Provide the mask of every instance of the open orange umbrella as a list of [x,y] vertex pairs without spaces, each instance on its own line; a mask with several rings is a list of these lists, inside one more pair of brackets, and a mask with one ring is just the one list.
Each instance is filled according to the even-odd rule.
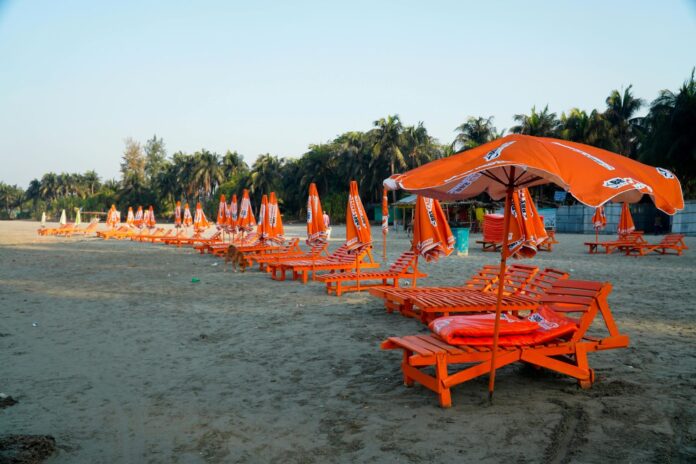
[[188,227],[192,225],[193,223],[193,218],[191,213],[190,208],[188,203],[185,203],[184,209],[183,220],[183,225],[184,227]]
[[634,231],[635,229],[634,223],[627,202],[622,203],[622,207],[617,230],[618,235],[625,235],[630,233]]
[[227,208],[225,195],[223,193],[220,197],[218,212],[217,211],[216,225],[218,229],[223,227],[226,223],[226,212]]
[[249,232],[253,230],[256,225],[256,222],[251,206],[248,189],[244,189],[242,198],[240,206],[238,225],[239,229],[245,232]]
[[182,221],[181,201],[177,201],[176,203],[175,210],[175,227],[177,228],[181,227]]
[[603,205],[596,208],[593,217],[592,216],[593,227],[595,230],[596,240],[594,241],[598,242],[598,232],[606,226],[606,218]]
[[148,228],[154,228],[156,224],[156,221],[153,206],[150,206],[148,212],[147,219],[146,223]]
[[416,200],[412,247],[413,251],[422,256],[428,261],[436,260],[443,256],[448,256],[454,250],[455,240],[448,223],[445,215],[438,201],[436,200],[418,195]]
[[[411,192],[439,199],[467,199],[486,192],[494,199],[505,198],[504,230],[499,279],[503,282],[508,252],[511,211],[514,191],[524,187],[553,183],[568,191],[579,201],[589,206],[598,207],[609,201],[637,202],[645,195],[650,196],[658,209],[672,215],[685,206],[680,184],[674,175],[666,169],[647,166],[629,158],[590,146],[564,140],[513,134],[464,152],[426,164],[401,175],[395,175],[384,181],[386,186],[392,189],[401,188]],[[504,285],[499,285],[498,290],[489,382],[489,396],[492,400],[494,388],[500,319],[500,309]]]
[[139,228],[143,228],[144,216],[142,206],[138,206],[138,208],[135,215],[134,221],[134,225]]
[[388,225],[389,214],[388,201],[387,188],[383,189],[382,204],[382,222],[383,248],[383,261],[386,262],[387,243]]
[[132,227],[133,225],[134,227],[134,220],[135,220],[133,211],[132,207],[129,206],[128,209],[126,221],[126,224]]
[[311,246],[323,244],[327,242],[327,236],[326,225],[323,219],[323,212],[317,189],[315,183],[310,183],[307,205],[307,236],[306,243]]
[[203,230],[209,227],[210,225],[205,215],[200,202],[197,202],[196,207],[195,214],[193,222],[194,228],[196,230]]
[[266,214],[268,218],[268,240],[278,243],[284,242],[284,229],[276,195],[275,192],[271,192],[268,203]]
[[347,207],[346,212],[346,245],[349,250],[357,252],[371,245],[372,241],[370,226],[361,200],[359,195],[358,186],[356,181],[351,181]]

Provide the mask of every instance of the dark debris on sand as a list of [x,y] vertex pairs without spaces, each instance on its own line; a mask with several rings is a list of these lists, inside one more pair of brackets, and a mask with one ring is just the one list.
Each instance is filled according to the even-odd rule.
[[14,405],[18,403],[19,402],[10,396],[0,396],[0,409],[3,409]]
[[0,438],[0,464],[40,464],[54,453],[55,449],[55,438],[49,435],[9,435]]

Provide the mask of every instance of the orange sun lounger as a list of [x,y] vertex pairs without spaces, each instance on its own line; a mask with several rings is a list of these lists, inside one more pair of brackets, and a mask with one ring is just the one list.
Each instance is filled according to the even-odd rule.
[[64,230],[58,230],[54,235],[64,236],[69,237],[67,236],[80,235],[85,235],[90,234],[97,231],[98,222],[94,221],[89,223],[86,227],[81,229],[76,227],[72,228],[67,228]]
[[151,230],[153,231],[148,231],[142,230],[140,233],[130,237],[132,241],[144,241],[151,238],[157,237],[161,237],[165,235],[165,229],[161,227]]
[[[576,378],[581,388],[589,388],[595,381],[595,373],[589,366],[587,354],[591,352],[628,347],[629,337],[620,333],[613,318],[607,300],[612,287],[610,283],[569,280],[558,280],[539,301],[545,310],[567,317],[576,324],[576,328],[570,333],[543,343],[533,344],[500,344],[496,353],[496,369],[518,361],[547,369]],[[405,386],[411,386],[416,382],[437,393],[441,407],[451,407],[451,388],[472,379],[489,373],[491,366],[492,344],[454,345],[446,343],[436,334],[391,337],[380,344],[383,350],[402,349],[403,353],[401,367]],[[607,334],[603,337],[589,336],[588,331],[598,313],[602,315]],[[434,368],[432,375],[426,368]]]
[[311,259],[318,258],[322,255],[328,256],[327,251],[328,243],[321,244],[312,246],[309,251],[302,251],[299,247],[294,251],[275,253],[252,254],[247,258],[251,266],[255,260],[258,263],[261,270],[265,269],[269,272],[271,272],[271,266],[278,265],[283,262],[304,259]]
[[102,238],[106,240],[111,239],[116,239],[120,240],[128,238],[132,236],[136,235],[136,233],[133,229],[128,226],[124,225],[116,229],[104,231],[97,232],[97,237]]
[[[376,287],[369,290],[370,294],[384,300],[385,308],[388,312],[398,311],[404,316],[420,318],[420,313],[413,308],[412,299],[420,295],[449,294],[474,290],[487,292],[496,290],[498,286],[499,266],[486,265],[462,286],[406,288]],[[505,289],[506,294],[514,293],[520,290],[537,273],[538,268],[526,265],[514,264],[506,268]]]
[[[386,271],[376,271],[362,272],[354,271],[326,274],[318,276],[316,280],[326,283],[327,294],[335,293],[339,297],[343,292],[352,291],[359,291],[363,288],[367,289],[377,286],[385,286],[389,285],[388,281],[392,280],[391,287],[399,287],[400,279],[412,279],[412,287],[415,287],[417,278],[427,277],[427,274],[418,272],[416,266],[416,262],[418,255],[409,249],[401,255]],[[380,283],[363,284],[362,281],[374,281],[375,279]],[[344,282],[355,282],[355,285],[344,285]]]
[[42,236],[53,235],[68,232],[75,229],[75,226],[72,222],[67,224],[53,228],[44,228],[44,227],[37,229],[37,233]]
[[551,229],[546,229],[547,239],[541,243],[536,246],[539,251],[543,251],[552,252],[553,250],[553,245],[557,244],[559,243],[555,235],[555,229],[549,228]]
[[[664,236],[660,242],[655,244],[647,243],[639,243],[626,247],[626,255],[643,256],[653,252],[664,255],[667,254],[672,254],[681,255],[684,250],[688,250],[688,248],[684,241],[685,235],[681,234],[669,234]],[[674,253],[668,253],[668,249],[674,251]]]
[[176,247],[180,247],[184,245],[188,245],[192,246],[198,243],[200,244],[205,243],[211,243],[220,241],[220,238],[222,234],[219,230],[212,235],[208,237],[204,237],[200,232],[196,232],[192,235],[188,237],[175,237],[159,239],[161,240],[159,241],[168,245],[175,245]]
[[[317,276],[316,273],[320,271],[337,272],[350,270],[358,268],[370,269],[379,267],[379,264],[374,262],[369,248],[357,253],[350,253],[344,244],[325,258],[285,261],[273,265],[271,277],[275,280],[285,280],[287,271],[292,271],[292,276],[293,280],[301,279],[302,283],[306,285],[310,272],[314,281]],[[367,257],[368,262],[364,262]]]
[[616,240],[601,242],[585,242],[584,245],[588,247],[588,254],[600,254],[599,248],[603,246],[605,254],[610,254],[617,250],[626,251],[627,248],[637,244],[646,243],[643,237],[643,232],[639,231],[635,231],[621,236]]

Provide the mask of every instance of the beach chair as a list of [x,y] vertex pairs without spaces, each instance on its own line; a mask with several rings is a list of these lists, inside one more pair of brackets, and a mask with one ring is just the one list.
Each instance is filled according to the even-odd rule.
[[71,228],[66,228],[62,230],[58,230],[54,235],[68,237],[76,235],[81,235],[83,236],[95,232],[99,222],[95,220],[89,223],[86,227],[82,228],[73,227]]
[[97,231],[97,237],[102,238],[106,240],[112,239],[116,239],[120,240],[128,238],[132,236],[137,235],[134,229],[125,225],[118,228],[105,231]]
[[153,243],[171,238],[180,237],[184,233],[183,229],[171,228],[165,232],[160,234],[147,236],[142,238],[140,241]]
[[[412,282],[412,287],[416,287],[416,282],[418,278],[428,277],[426,274],[417,271],[417,261],[418,255],[414,252],[410,250],[405,252],[385,271],[373,271],[365,272],[353,271],[334,273],[317,276],[316,280],[326,283],[327,294],[334,294],[339,297],[343,292],[354,291],[358,291],[372,287],[379,286],[384,286],[399,287],[400,279],[410,279]],[[363,282],[379,280],[379,283],[363,284]],[[343,285],[347,282],[355,282],[355,285]]]
[[[589,388],[595,382],[595,373],[589,366],[587,354],[591,352],[628,347],[629,337],[619,332],[606,299],[612,288],[610,283],[570,280],[558,280],[540,300],[540,307],[529,319],[544,317],[572,323],[569,332],[555,336],[552,327],[546,329],[542,326],[529,336],[501,336],[496,354],[496,369],[518,361],[554,371],[577,379],[581,388]],[[456,345],[445,343],[436,333],[401,337],[391,337],[380,344],[383,350],[403,350],[401,369],[405,386],[411,386],[416,382],[437,393],[441,407],[451,407],[451,388],[464,382],[489,373],[491,367],[492,341],[490,337],[470,338],[470,342]],[[598,313],[602,315],[606,332],[603,338],[587,334]]]
[[165,229],[161,227],[160,228],[156,228],[152,230],[143,230],[138,234],[132,236],[129,238],[133,241],[144,241],[150,238],[161,237],[165,235]]
[[41,228],[37,229],[37,233],[42,236],[46,236],[55,235],[68,232],[75,229],[75,225],[73,223],[69,223],[58,227],[52,228]]
[[643,237],[643,231],[636,231],[624,235],[620,235],[618,239],[604,242],[584,242],[584,246],[588,246],[588,254],[596,254],[600,253],[599,248],[604,248],[604,254],[610,254],[617,250],[626,251],[626,249],[635,245],[643,243],[646,243]]
[[[432,295],[446,296],[451,294],[462,293],[468,294],[472,291],[483,292],[494,292],[499,286],[499,266],[485,266],[462,286],[406,288],[376,287],[369,290],[370,294],[379,298],[383,299],[386,311],[390,313],[396,311],[407,317],[422,318],[419,310],[413,306],[413,299],[419,296]],[[531,280],[538,270],[535,266],[513,264],[506,269],[504,294],[508,295],[521,291],[524,285]]]
[[548,238],[537,246],[537,249],[540,251],[553,252],[553,245],[558,244],[558,242],[555,236],[555,229],[546,229],[547,236]]
[[[644,243],[636,243],[630,246],[626,247],[626,255],[644,256],[652,252],[654,252],[662,255],[669,254],[681,255],[683,251],[688,249],[688,248],[684,241],[685,235],[681,234],[669,234],[664,236],[660,242],[656,244]],[[667,252],[669,250],[673,251],[674,253]]]
[[482,240],[477,240],[476,243],[482,245],[482,251],[487,252],[500,252],[502,247],[502,242],[498,241]]
[[185,245],[192,246],[196,244],[205,244],[219,242],[221,241],[222,232],[217,230],[213,235],[206,237],[203,236],[201,232],[195,232],[189,237],[182,236],[167,238],[160,239],[160,242],[169,245],[173,245],[177,247],[177,248]]
[[275,280],[285,281],[287,271],[292,271],[292,280],[301,280],[303,284],[306,284],[311,273],[313,281],[317,276],[317,272],[323,271],[332,272],[338,272],[356,269],[359,267],[363,269],[371,269],[379,267],[379,263],[376,263],[373,258],[369,246],[357,253],[350,252],[344,244],[327,257],[310,259],[284,261],[280,263],[273,265],[271,271],[271,277]]
[[303,251],[298,246],[297,250],[280,253],[273,253],[253,254],[248,257],[250,265],[255,261],[259,264],[260,271],[264,269],[268,272],[272,272],[272,267],[278,265],[283,262],[288,261],[304,259],[313,259],[318,258],[324,255],[328,256],[327,250],[328,246],[328,243],[321,244],[312,246],[309,251]]

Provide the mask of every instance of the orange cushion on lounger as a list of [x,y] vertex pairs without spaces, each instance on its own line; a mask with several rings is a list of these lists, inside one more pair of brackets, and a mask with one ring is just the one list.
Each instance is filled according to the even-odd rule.
[[[494,330],[495,314],[487,314],[465,315],[457,316],[441,317],[434,320],[429,324],[429,328],[435,333],[449,343],[463,337],[492,337]],[[534,331],[539,328],[539,323],[517,318],[502,314],[500,319],[499,330],[499,335],[512,335],[529,333]]]
[[[543,306],[527,317],[525,321],[535,323],[536,327],[534,330],[522,333],[518,332],[514,334],[508,331],[504,333],[503,328],[508,326],[503,323],[503,315],[501,315],[500,334],[498,342],[500,346],[524,346],[540,344],[574,332],[577,328],[576,322],[556,313],[549,308]],[[440,333],[434,332],[448,343],[455,345],[493,346],[492,329],[488,334],[479,336],[459,335],[455,332],[445,337]],[[494,323],[494,315],[488,315],[491,319]],[[449,318],[441,318],[434,321],[431,325],[441,319],[451,319]],[[457,316],[461,317],[472,317],[470,316]]]

